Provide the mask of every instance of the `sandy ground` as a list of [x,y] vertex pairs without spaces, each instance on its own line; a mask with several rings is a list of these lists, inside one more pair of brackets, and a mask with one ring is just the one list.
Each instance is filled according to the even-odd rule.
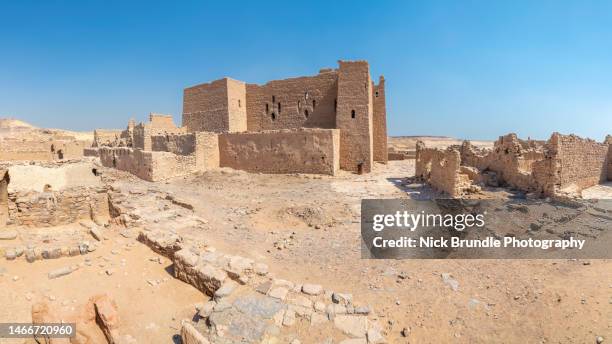
[[[144,190],[151,187],[167,192],[194,206],[194,213],[207,220],[208,229],[202,233],[202,238],[222,251],[245,256],[267,263],[276,275],[294,281],[319,283],[327,288],[352,292],[355,300],[371,305],[384,322],[390,343],[594,343],[597,335],[612,340],[612,262],[604,260],[361,260],[359,215],[361,198],[428,198],[435,194],[430,189],[408,183],[406,177],[414,175],[414,160],[405,160],[376,165],[373,173],[361,176],[343,172],[337,177],[297,175],[264,175],[224,169],[158,183],[149,183],[122,172],[104,169],[103,174],[116,179],[115,186],[128,190]],[[139,343],[170,343],[181,319],[193,313],[193,304],[204,300],[204,296],[190,286],[172,278],[168,272],[169,262],[161,257],[163,265],[148,259],[158,256],[142,245],[113,233],[97,251],[85,256],[27,263],[23,260],[8,262],[1,259],[0,267],[6,271],[0,283],[0,321],[28,321],[31,303],[40,298],[54,299],[59,303],[83,302],[94,293],[108,292],[118,301],[122,321],[121,330],[139,339]],[[70,275],[49,282],[46,275],[51,269],[80,262],[83,267]],[[441,273],[450,273],[460,284],[455,291],[442,281]],[[160,285],[150,286],[149,280],[160,281]],[[607,187],[596,192],[609,193]],[[111,264],[112,275],[105,274]]]

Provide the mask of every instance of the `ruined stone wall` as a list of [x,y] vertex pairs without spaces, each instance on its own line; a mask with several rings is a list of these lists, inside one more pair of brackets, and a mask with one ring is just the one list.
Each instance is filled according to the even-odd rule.
[[332,129],[297,129],[293,130],[268,131],[253,133],[231,133],[219,135],[220,166],[253,172],[272,173],[310,173],[335,175],[339,168],[339,131]]
[[537,188],[532,174],[533,168],[533,164],[544,158],[544,149],[539,142],[531,140],[521,140],[514,134],[512,133],[501,137],[495,142],[492,150],[476,148],[467,141],[463,143],[460,149],[461,153],[461,165],[474,167],[481,171],[490,171],[495,173],[497,183],[517,188],[524,191],[531,191]]
[[8,219],[8,184],[10,180],[9,177],[8,171],[0,168],[0,227],[5,226]]
[[177,134],[159,135],[151,136],[151,151],[159,151],[170,152],[179,155],[189,155],[195,152],[195,148],[196,141],[194,132],[189,134]]
[[155,113],[150,113],[149,116],[149,120],[151,128],[169,130],[173,130],[177,128],[173,121],[172,115],[161,114]]
[[228,78],[224,78],[210,83],[203,84],[184,89],[183,112],[183,125],[190,132],[200,131],[221,132],[237,132],[247,130],[246,107],[246,85],[242,82]]
[[380,76],[378,85],[373,85],[374,97],[373,133],[373,160],[376,161],[385,163],[389,160],[388,155],[386,115],[385,81],[383,76]]
[[91,144],[91,142],[66,139],[66,140],[55,139],[49,140],[28,140],[8,138],[0,141],[0,160],[7,161],[20,161],[24,160],[47,161],[58,160],[77,159],[83,156],[83,150]]
[[421,141],[417,142],[415,173],[416,177],[430,184],[434,189],[444,192],[452,197],[459,197],[472,188],[472,183],[468,175],[461,172],[461,154],[457,149],[450,147],[446,150],[442,150],[433,148],[426,148]]
[[152,146],[151,137],[151,133],[150,129],[146,124],[140,123],[134,127],[133,138],[133,147],[137,149],[146,150],[151,150]]
[[92,147],[111,146],[116,146],[122,134],[122,130],[120,130],[94,129],[94,139]]
[[13,191],[8,194],[8,206],[9,222],[16,225],[34,227],[44,227],[61,225],[74,223],[80,220],[87,219],[91,219],[94,215],[100,218],[109,218],[108,199],[107,190],[103,187],[77,187],[56,191],[41,192],[31,191]]
[[195,155],[184,156],[175,154],[168,152],[163,152],[143,151],[138,149],[124,148],[124,147],[110,148],[104,147],[99,150],[100,160],[103,166],[114,168],[132,173],[142,179],[149,181],[157,181],[169,178],[188,174],[197,170]]
[[563,135],[555,133],[550,137],[548,149],[551,153],[555,153],[553,159],[558,161],[557,165],[559,168],[557,176],[560,190],[569,189],[575,189],[579,190],[596,185],[607,180],[607,161],[609,145],[589,139],[583,139],[574,135]]
[[315,76],[302,77],[271,81],[263,85],[248,84],[246,90],[248,131],[291,129],[303,127],[308,128],[335,128],[337,88],[337,73],[333,71],[324,71]]
[[373,160],[373,120],[373,95],[368,63],[364,61],[347,62],[339,61],[340,67],[338,71],[338,89],[336,123],[336,128],[341,129],[340,158],[340,168],[350,171],[358,171],[360,165],[364,173],[371,172]]

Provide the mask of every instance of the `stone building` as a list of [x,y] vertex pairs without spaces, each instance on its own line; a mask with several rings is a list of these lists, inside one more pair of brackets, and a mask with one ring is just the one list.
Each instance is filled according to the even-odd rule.
[[182,127],[175,126],[170,115],[151,114],[148,123],[135,124],[131,122],[125,131],[112,131],[96,130],[94,145],[84,153],[89,156],[99,156],[103,165],[131,172],[142,179],[154,181],[219,167],[229,167],[250,172],[271,173],[309,173],[335,175],[340,169],[362,173],[370,172],[374,161],[387,162],[386,112],[384,82],[382,76],[377,86],[370,78],[368,62],[362,61],[350,62],[340,61],[338,69],[322,69],[318,75],[271,81],[263,85],[250,84],[227,78],[184,89]]
[[[273,131],[282,130],[285,141],[291,137],[290,133],[299,129],[339,129],[339,167],[344,170],[370,172],[373,161],[387,162],[386,112],[384,78],[380,76],[378,86],[371,79],[368,62],[364,61],[339,61],[339,67],[335,69],[323,69],[316,75],[270,81],[262,85],[251,84],[228,78],[226,78],[184,89],[183,116],[183,126],[190,132],[206,131],[225,134],[229,133],[250,132],[250,144],[259,146],[259,136],[264,142],[268,140]],[[301,136],[307,135],[308,131],[301,131]]]

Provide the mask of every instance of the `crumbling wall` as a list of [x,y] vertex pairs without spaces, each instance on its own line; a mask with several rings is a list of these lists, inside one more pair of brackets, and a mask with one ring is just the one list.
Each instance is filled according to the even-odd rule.
[[84,141],[80,141],[73,139],[28,140],[22,139],[7,138],[0,141],[0,160],[5,161],[23,161],[28,160],[45,161],[77,159],[83,156],[83,150],[91,143]]
[[10,180],[8,171],[0,168],[0,226],[5,226],[8,219],[8,184]]
[[476,148],[467,141],[462,144],[460,149],[461,153],[461,163],[465,166],[475,167],[482,172],[494,172],[495,176],[494,180],[496,184],[507,185],[526,191],[535,189],[535,183],[532,173],[534,162],[544,159],[544,151],[541,143],[533,140],[519,140],[516,134],[512,133],[501,137],[495,142],[492,150]]
[[113,146],[117,146],[122,133],[122,130],[94,129],[94,140],[91,147]]
[[378,85],[373,85],[374,97],[373,132],[373,160],[376,161],[386,163],[388,160],[388,146],[387,142],[388,138],[387,134],[386,115],[385,80],[383,76],[380,76]]
[[254,133],[228,133],[219,135],[220,166],[253,172],[274,173],[310,173],[334,175],[339,169],[339,131],[332,129],[298,129],[294,130],[266,131]]
[[308,128],[335,128],[337,88],[337,72],[326,69],[315,76],[302,77],[271,81],[263,85],[248,84],[246,90],[248,125],[248,131],[292,129],[303,127]]
[[8,193],[8,208],[9,220],[12,224],[31,227],[44,227],[61,225],[74,223],[80,220],[87,219],[92,219],[94,215],[98,218],[109,218],[107,190],[103,187],[77,187],[56,191],[51,190],[42,192],[30,191],[17,191]]
[[474,187],[468,175],[461,170],[461,154],[456,148],[450,147],[445,150],[430,148],[426,148],[422,141],[417,141],[416,155],[415,176],[423,181],[428,183],[435,189],[446,193],[451,197],[459,197],[467,192],[474,191]]
[[188,174],[197,170],[195,155],[184,156],[175,154],[168,152],[156,152],[122,147],[112,148],[104,147],[99,150],[100,160],[103,166],[110,167],[129,172],[147,181],[157,181],[169,178]]
[[338,90],[336,122],[336,128],[341,129],[340,150],[340,168],[349,171],[362,172],[367,173],[371,171],[373,160],[373,117],[373,109],[372,84],[369,72],[369,64],[365,61],[357,61],[351,62],[339,61],[340,67],[338,73]]
[[155,113],[149,113],[149,120],[151,128],[172,131],[177,128],[173,121],[172,115],[163,114]]
[[558,133],[553,133],[547,144],[547,148],[552,159],[555,160],[556,171],[556,183],[560,191],[578,192],[584,189],[598,184],[607,180],[607,169],[609,149],[609,145],[604,143],[599,143],[590,139],[584,139],[574,135],[562,135]]
[[195,136],[194,132],[189,134],[172,134],[151,136],[151,151],[161,151],[170,152],[179,155],[189,155],[195,153]]

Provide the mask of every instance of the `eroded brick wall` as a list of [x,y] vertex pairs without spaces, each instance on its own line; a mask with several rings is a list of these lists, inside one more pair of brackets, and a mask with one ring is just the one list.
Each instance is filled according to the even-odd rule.
[[559,190],[575,188],[579,190],[595,185],[607,180],[607,161],[609,145],[589,139],[584,139],[574,135],[562,135],[555,132],[549,141],[550,146],[549,150],[556,153],[554,159],[558,160],[559,172],[557,176],[558,180]]
[[92,219],[93,214],[98,218],[109,218],[108,199],[107,190],[102,187],[78,187],[59,191],[39,192],[31,191],[23,192],[17,191],[8,193],[8,208],[9,220],[12,224],[33,227],[44,227],[61,225],[74,223],[84,219]]
[[195,154],[196,166],[198,170],[208,170],[220,167],[220,159],[218,134],[209,132],[199,132],[195,134]]
[[189,155],[195,153],[195,146],[196,142],[194,133],[188,134],[175,134],[161,135],[151,136],[151,151],[159,151],[170,152],[179,155]]
[[373,160],[376,161],[386,163],[388,160],[387,130],[386,119],[386,108],[385,85],[384,77],[379,77],[379,84],[373,86],[374,96],[373,136]]
[[443,150],[432,148],[426,148],[421,141],[417,142],[415,173],[416,177],[428,183],[435,189],[443,192],[452,197],[459,197],[470,188],[472,183],[467,175],[461,172],[460,168],[461,164],[461,156],[459,151],[454,148],[450,148]]
[[252,133],[228,133],[219,135],[220,166],[253,172],[272,173],[310,173],[335,175],[339,168],[339,131],[332,129],[297,129],[293,130],[267,131]]
[[7,170],[0,169],[0,227],[5,225],[8,219],[8,191],[9,175]]
[[111,148],[107,147],[103,147],[99,149],[100,160],[103,166],[114,168],[132,173],[142,179],[149,181],[157,181],[169,178],[188,174],[197,171],[196,163],[196,159],[194,154],[186,156],[178,155],[168,152],[162,152],[144,151],[137,149],[122,147]]

